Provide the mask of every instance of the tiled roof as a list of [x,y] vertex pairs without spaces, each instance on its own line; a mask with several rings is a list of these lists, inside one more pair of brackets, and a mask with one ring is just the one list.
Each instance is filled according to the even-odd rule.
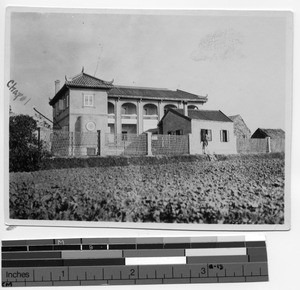
[[67,79],[65,83],[67,87],[77,87],[94,88],[105,89],[109,89],[113,87],[112,82],[107,82],[89,75],[83,72],[78,75],[74,77],[70,80]]
[[[225,114],[218,110],[200,110],[195,109],[191,110],[188,110],[188,117],[191,119],[196,119],[210,121],[233,122],[232,121],[232,120],[225,115]],[[176,111],[180,113],[182,115],[184,115],[184,113],[183,109],[174,109],[174,111]]]
[[133,87],[114,86],[111,90],[108,91],[108,97],[119,97],[142,98],[160,99],[167,100],[185,100],[200,101],[207,102],[207,97],[195,95],[184,91],[178,90],[174,91],[166,89],[147,88]]
[[101,89],[105,89],[107,90],[112,88],[113,86],[113,81],[109,82],[105,81],[102,80],[87,74],[83,72],[83,69],[82,72],[69,80],[66,76],[65,84],[62,87],[57,93],[50,101],[49,103],[50,105],[54,105],[57,101],[66,91],[68,87],[77,88],[84,88]]
[[285,138],[285,134],[284,130],[280,129],[268,129],[258,128],[253,134],[251,137],[252,138],[262,138],[269,137],[273,139],[280,138]]
[[76,76],[70,79],[66,79],[65,83],[62,87],[52,99],[49,103],[50,105],[54,105],[57,101],[66,91],[68,87],[75,88],[85,88],[102,89],[106,89],[109,97],[130,98],[134,98],[138,99],[143,98],[147,99],[167,100],[180,101],[203,102],[203,103],[207,101],[207,96],[200,96],[193,94],[180,90],[173,91],[168,89],[148,88],[137,87],[117,86],[113,86],[113,81],[109,82],[102,80],[87,74],[82,70],[82,72]]

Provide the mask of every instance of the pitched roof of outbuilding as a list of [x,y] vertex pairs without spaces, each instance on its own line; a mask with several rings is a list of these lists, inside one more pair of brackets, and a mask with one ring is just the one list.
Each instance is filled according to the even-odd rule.
[[227,116],[233,121],[236,119],[241,118],[241,116],[239,115],[235,115],[231,116]]
[[250,138],[251,136],[251,132],[250,130],[243,119],[240,115],[235,115],[233,116],[228,116],[234,123],[234,135],[238,138],[244,139],[246,138]]
[[[210,121],[233,122],[232,121],[232,120],[227,117],[224,113],[219,110],[200,110],[195,109],[191,110],[188,110],[188,116],[190,119],[194,119]],[[184,115],[184,113],[183,109],[173,109],[176,111],[183,115]]]
[[259,138],[256,136],[261,136],[265,138],[265,137],[269,137],[273,139],[281,138],[285,138],[285,134],[284,130],[280,129],[272,129],[258,128],[253,134],[251,137],[252,138]]
[[188,120],[197,119],[195,120],[213,121],[226,122],[230,122],[232,123],[233,121],[227,117],[224,113],[219,110],[198,110],[196,109],[188,110],[188,116],[184,115],[184,110],[182,109],[168,109],[168,110],[163,117],[160,122],[162,121],[169,112],[173,113],[179,116]]

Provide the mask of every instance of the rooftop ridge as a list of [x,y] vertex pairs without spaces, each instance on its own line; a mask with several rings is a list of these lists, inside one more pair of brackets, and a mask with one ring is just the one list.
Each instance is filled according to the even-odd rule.
[[154,90],[158,90],[173,91],[167,88],[160,88],[146,87],[134,86],[118,85],[114,85],[115,88],[124,88],[139,89],[147,89]]
[[181,115],[182,117],[187,117],[191,119],[198,119],[210,121],[216,121],[229,122],[233,122],[231,119],[220,110],[214,110],[188,109],[188,113],[187,116],[184,115],[184,109],[181,109],[177,108],[175,109],[168,109],[171,111]]
[[192,95],[196,95],[200,97],[207,98],[208,97],[207,93],[206,96],[199,95],[194,93],[189,92],[179,89],[177,89],[177,91],[187,94]]
[[166,88],[162,88],[142,86],[113,85],[114,80],[110,81],[105,81],[93,76],[85,73],[83,69],[80,73],[70,78],[65,77],[65,83],[63,86],[51,100],[49,105],[53,105],[59,98],[63,90],[70,88],[83,88],[104,89],[107,91],[108,97],[119,97],[128,98],[128,97],[136,99],[137,98],[151,98],[157,100],[169,100],[181,102],[199,102],[202,104],[207,102],[207,95],[206,97],[199,95],[180,90],[173,90]]
[[[222,112],[220,113],[224,114],[222,111],[218,110],[210,110],[196,109],[197,110],[193,109],[188,109],[188,111],[194,111],[192,112],[197,111],[206,112],[204,111],[209,112]],[[178,110],[178,111],[182,110],[183,112],[183,109],[181,108],[175,108],[172,110]]]
[[65,74],[65,83],[73,81],[79,77],[82,76],[83,73],[81,71],[80,73],[75,75],[76,76],[71,77],[67,77]]
[[263,128],[259,127],[258,129],[263,130],[280,130],[285,131],[283,129],[279,128]]
[[101,81],[107,84],[113,84],[111,83],[115,80],[114,79],[111,81],[107,81],[100,79],[96,77],[83,72],[82,74],[92,78],[96,80]]
[[66,77],[66,83],[70,83],[70,82],[74,81],[83,76],[86,76],[93,79],[97,81],[104,82],[102,83],[111,85],[112,84],[114,80],[110,81],[106,81],[98,78],[89,74],[86,73],[82,71],[78,74],[70,78]]

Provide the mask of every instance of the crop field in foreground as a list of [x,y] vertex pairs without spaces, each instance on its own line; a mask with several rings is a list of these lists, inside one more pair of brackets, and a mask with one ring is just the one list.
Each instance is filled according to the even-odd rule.
[[284,155],[276,155],[272,158],[261,155],[254,155],[250,158],[236,158],[219,161],[202,161],[184,162],[155,165],[137,165],[105,167],[61,169],[22,173],[10,173],[10,218],[17,219],[96,221],[186,223],[256,224],[284,224]]

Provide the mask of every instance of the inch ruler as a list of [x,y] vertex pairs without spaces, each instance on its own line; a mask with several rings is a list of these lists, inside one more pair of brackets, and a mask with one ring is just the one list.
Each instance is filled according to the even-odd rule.
[[162,284],[248,282],[268,281],[268,270],[266,244],[264,240],[248,240],[243,236],[206,237],[126,238],[87,238],[65,239],[21,240],[2,241],[2,287],[63,286],[98,285]]

